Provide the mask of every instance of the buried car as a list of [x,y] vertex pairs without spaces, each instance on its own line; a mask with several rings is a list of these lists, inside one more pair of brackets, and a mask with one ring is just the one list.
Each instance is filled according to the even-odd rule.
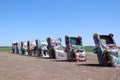
[[12,43],[12,51],[13,53],[17,53],[17,43]]
[[42,57],[46,57],[49,58],[48,48],[47,50],[47,48],[48,44],[46,40],[42,40],[41,42],[40,40],[40,48],[39,46],[40,52]]
[[77,61],[75,62],[80,61],[86,61],[86,52],[82,44],[82,37],[78,36],[79,37],[65,36],[65,39],[66,49],[65,49],[67,53],[67,60],[70,61]]
[[28,55],[28,41],[24,41],[22,42],[21,43],[21,48],[22,54],[27,55]]
[[95,52],[97,55],[99,64],[103,66],[112,66],[117,67],[115,66],[120,66],[120,51],[117,46],[114,39],[113,38],[113,34],[105,35],[100,35],[96,33],[93,35],[94,42],[96,47],[94,50],[94,54]]
[[65,53],[62,45],[61,44],[61,38],[47,38],[48,45],[47,49],[48,47],[48,51],[50,58],[61,59],[61,58],[65,58]]
[[17,54],[21,54],[22,53],[21,48],[21,42],[18,42],[17,45]]
[[35,41],[28,41],[28,55],[35,56],[37,56],[37,42]]
[[19,42],[17,43],[12,43],[12,49],[13,53],[20,54],[21,54],[21,43]]

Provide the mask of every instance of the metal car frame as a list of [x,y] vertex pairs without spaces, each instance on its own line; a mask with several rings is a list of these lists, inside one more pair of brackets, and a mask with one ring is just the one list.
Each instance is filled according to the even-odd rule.
[[61,44],[61,38],[47,38],[48,46],[48,50],[50,58],[61,59],[61,58],[65,58],[65,55],[63,47]]
[[120,66],[120,52],[113,37],[113,34],[104,35],[100,35],[96,33],[93,35],[94,42],[96,47],[94,50],[94,53],[98,54],[97,55],[99,64],[103,66],[115,66],[113,67],[117,66]]
[[78,36],[78,37],[69,36],[65,36],[65,40],[66,48],[65,48],[67,55],[67,60],[70,61],[77,61],[75,62],[82,61],[86,61],[86,52],[82,44],[82,37]]

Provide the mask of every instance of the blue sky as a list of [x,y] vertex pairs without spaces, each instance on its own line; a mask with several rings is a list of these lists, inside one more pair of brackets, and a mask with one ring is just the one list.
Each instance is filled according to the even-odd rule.
[[64,46],[64,36],[66,35],[77,36],[79,35],[83,37],[83,45],[87,46],[88,45],[94,45],[93,39],[93,35],[94,33],[105,34],[113,33],[115,39],[118,46],[120,46],[120,0],[0,0],[0,35],[1,33],[0,41],[0,45],[11,45],[12,42],[18,42],[22,41],[39,39],[42,40],[46,39],[48,37],[58,37],[62,38],[62,43]]

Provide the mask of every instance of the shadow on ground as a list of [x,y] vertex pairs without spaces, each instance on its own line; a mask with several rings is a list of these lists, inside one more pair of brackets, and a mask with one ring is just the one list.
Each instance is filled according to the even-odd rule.
[[52,60],[50,61],[61,62],[70,62],[67,60]]
[[97,64],[77,64],[77,66],[85,66],[96,67],[103,67],[101,65]]
[[111,65],[101,66],[103,65],[97,64],[75,64],[78,66],[83,66],[96,67],[113,67]]

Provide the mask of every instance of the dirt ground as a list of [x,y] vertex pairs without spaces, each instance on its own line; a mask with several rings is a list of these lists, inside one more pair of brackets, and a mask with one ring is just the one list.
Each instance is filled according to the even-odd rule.
[[0,52],[0,80],[120,80],[120,68],[118,67],[102,67],[98,65],[98,63],[96,55],[92,53],[87,53],[87,61],[85,62],[69,62],[63,59],[63,60],[48,59],[44,59],[37,57],[31,57],[15,54],[10,53],[6,52]]

